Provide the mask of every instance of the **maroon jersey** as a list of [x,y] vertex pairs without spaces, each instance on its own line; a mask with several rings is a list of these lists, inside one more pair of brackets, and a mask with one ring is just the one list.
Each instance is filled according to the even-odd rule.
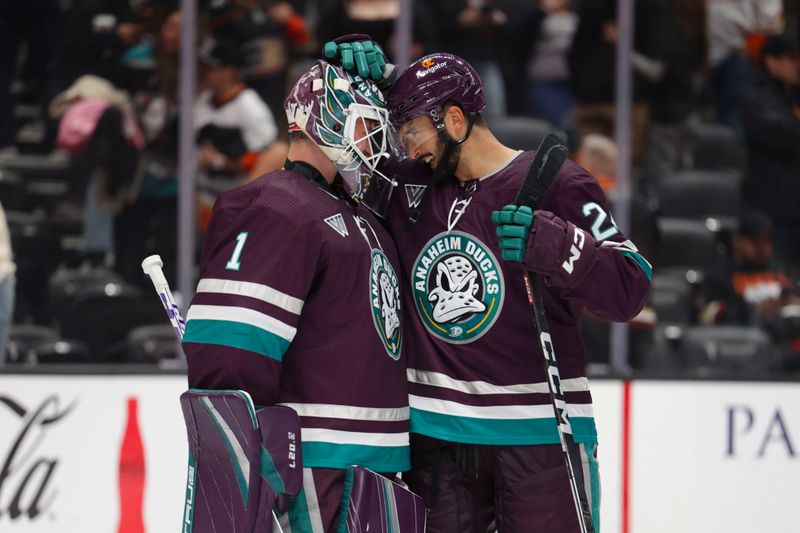
[[345,468],[355,463],[383,473],[408,470],[408,403],[400,301],[399,262],[392,238],[368,210],[337,197],[319,185],[292,171],[278,171],[223,194],[216,202],[204,246],[198,288],[188,312],[184,343],[191,387],[209,389],[242,389],[248,391],[258,405],[283,404],[296,409],[302,423],[302,450],[305,467]]
[[[538,444],[559,442],[538,337],[525,290],[522,264],[502,260],[491,212],[512,203],[533,159],[532,152],[519,153],[496,173],[463,185],[452,179],[432,191],[417,223],[407,230],[406,221],[411,208],[417,205],[430,173],[416,165],[399,173],[400,186],[389,214],[390,227],[400,252],[409,317],[407,345],[412,432],[450,441],[481,444]],[[608,320],[623,321],[632,318],[642,307],[649,289],[650,266],[614,224],[603,193],[596,180],[574,162],[566,161],[539,207],[584,230],[587,246],[595,246],[594,261],[580,283],[572,288],[556,287],[545,278],[541,288],[576,443],[594,443],[597,439],[589,387],[585,374],[585,355],[579,328],[583,307]],[[412,327],[425,333],[412,334]]]

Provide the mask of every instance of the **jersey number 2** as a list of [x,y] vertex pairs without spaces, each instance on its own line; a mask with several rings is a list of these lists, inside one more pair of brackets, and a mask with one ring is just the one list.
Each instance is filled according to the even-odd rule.
[[240,260],[241,255],[246,241],[248,236],[248,232],[241,232],[236,236],[237,243],[235,248],[230,258],[227,263],[225,268],[229,270],[233,270],[238,271],[241,265]]
[[594,212],[596,212],[596,216],[594,221],[591,226],[591,232],[596,241],[603,241],[615,235],[619,232],[613,220],[613,217],[611,217],[609,226],[604,229],[602,228],[608,217],[606,213],[599,204],[593,202],[589,202],[583,205],[582,210],[584,216],[589,217]]

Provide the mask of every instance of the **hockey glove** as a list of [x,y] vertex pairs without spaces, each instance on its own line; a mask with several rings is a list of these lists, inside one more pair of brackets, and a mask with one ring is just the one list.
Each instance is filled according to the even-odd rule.
[[522,263],[526,269],[544,276],[548,285],[555,287],[574,288],[580,284],[598,258],[596,241],[585,231],[546,210],[537,210],[534,215],[529,208],[510,205],[492,213],[492,219],[497,225],[497,232],[503,259]]
[[499,245],[503,259],[521,263],[525,263],[526,246],[534,216],[532,210],[528,206],[507,205],[499,211],[492,211],[491,220],[497,225],[496,232],[499,238]]
[[395,65],[387,62],[383,51],[379,45],[371,39],[370,35],[360,34],[348,34],[331,41],[326,42],[323,48],[323,54],[326,60],[335,65],[339,65],[348,72],[366,79],[373,79],[382,91],[390,89],[395,79],[396,69]]

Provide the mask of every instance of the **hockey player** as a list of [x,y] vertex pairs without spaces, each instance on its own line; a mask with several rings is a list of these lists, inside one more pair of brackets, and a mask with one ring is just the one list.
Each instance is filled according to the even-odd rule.
[[[564,164],[536,212],[512,204],[535,154],[513,150],[497,141],[481,116],[485,103],[480,79],[470,64],[452,54],[438,53],[420,58],[400,74],[388,90],[390,115],[412,162],[402,166],[398,178],[403,193],[395,197],[387,219],[401,255],[404,288],[411,292],[415,317],[427,331],[427,339],[408,338],[412,469],[403,477],[429,508],[428,532],[485,532],[492,522],[500,533],[532,532],[571,533],[580,530],[564,465],[540,349],[523,281],[523,269],[534,271],[543,278],[542,292],[574,436],[582,464],[576,465],[576,477],[591,507],[595,531],[599,531],[599,486],[596,430],[579,326],[584,307],[607,320],[626,321],[634,317],[646,302],[652,268],[614,223],[598,181],[571,160]],[[374,44],[344,39],[326,46],[326,54],[355,69],[373,67],[385,89],[393,66],[385,66]]]
[[[298,414],[302,431],[303,490],[280,519],[284,531],[323,533],[337,530],[347,467],[358,465],[380,473],[395,473],[409,469],[408,424],[409,415],[397,252],[392,239],[369,208],[379,209],[382,194],[392,190],[392,185],[374,169],[386,151],[388,116],[383,97],[372,82],[348,75],[342,69],[320,61],[302,75],[285,101],[291,146],[284,168],[222,194],[215,204],[204,246],[198,287],[188,312],[183,346],[187,357],[189,386],[198,389],[246,391],[257,406],[288,406]],[[214,423],[241,467],[245,453],[237,453],[238,427],[222,411],[225,403],[213,404],[197,403],[214,415]],[[207,484],[199,489],[206,501],[204,520],[226,524],[223,509],[236,495]],[[248,478],[243,468],[228,476],[243,485]],[[186,417],[191,436],[196,424],[188,419],[204,409],[196,409]],[[261,471],[273,467],[262,449]],[[232,531],[205,523],[203,531]],[[257,464],[258,458],[244,457],[246,464]],[[245,504],[249,493],[242,488]]]

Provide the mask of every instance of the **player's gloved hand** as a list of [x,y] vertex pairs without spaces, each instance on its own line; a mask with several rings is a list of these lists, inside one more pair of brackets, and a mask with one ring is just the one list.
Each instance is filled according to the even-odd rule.
[[380,46],[367,35],[363,34],[350,34],[338,38],[333,41],[326,42],[323,48],[323,55],[330,63],[337,64],[352,74],[356,74],[365,79],[371,79],[377,82],[383,80],[386,61],[384,53]]
[[519,206],[513,204],[504,206],[501,211],[493,211],[491,215],[491,221],[497,225],[496,232],[499,238],[499,244],[503,259],[520,263],[525,262],[527,240],[534,217],[531,207]]

